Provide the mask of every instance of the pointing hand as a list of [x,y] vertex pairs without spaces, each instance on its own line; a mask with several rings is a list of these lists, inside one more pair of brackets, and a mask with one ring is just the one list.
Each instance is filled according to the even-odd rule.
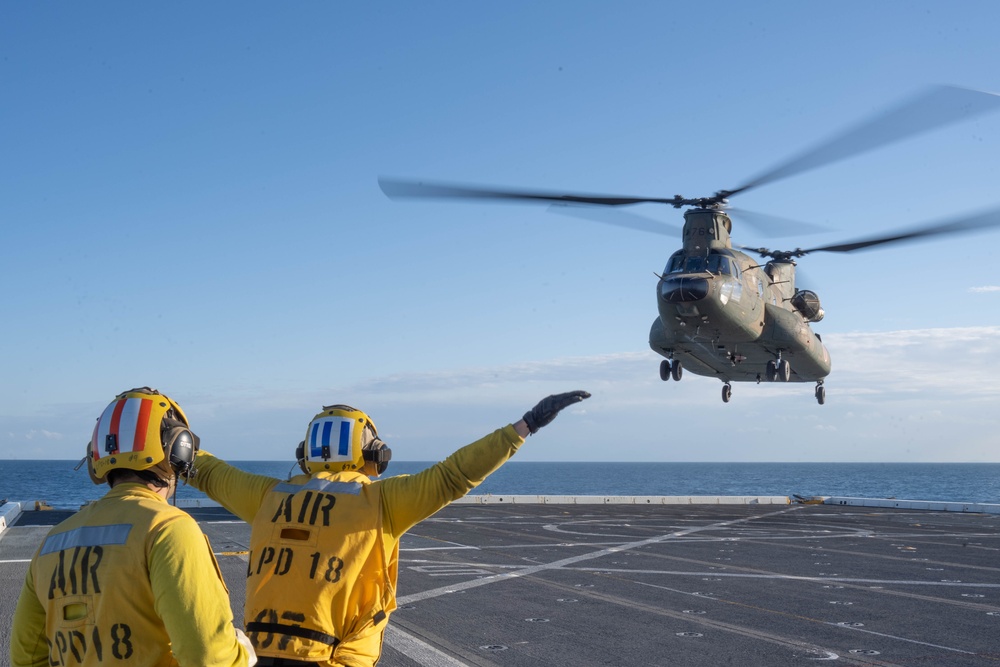
[[530,433],[534,434],[542,427],[552,422],[559,412],[570,405],[581,401],[592,396],[589,392],[579,390],[566,393],[551,395],[545,398],[523,416],[523,420],[526,424]]

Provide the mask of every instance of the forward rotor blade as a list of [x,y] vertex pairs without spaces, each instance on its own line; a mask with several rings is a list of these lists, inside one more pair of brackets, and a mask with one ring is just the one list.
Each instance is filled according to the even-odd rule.
[[1000,108],[1000,95],[977,90],[948,86],[933,86],[924,92],[892,109],[841,134],[760,175],[738,188],[725,192],[728,196],[863,153],[918,134]]
[[402,198],[431,198],[508,200],[519,201],[542,201],[601,205],[606,206],[621,206],[642,203],[660,203],[675,204],[675,199],[605,195],[564,194],[543,191],[494,189],[454,184],[399,180],[380,177],[379,184],[383,192],[391,199]]
[[[661,221],[620,209],[583,204],[568,204],[560,203],[551,205],[547,210],[553,213],[590,220],[605,224],[646,232],[676,237],[678,225]],[[814,224],[737,208],[726,207],[726,212],[732,217],[738,217],[741,221],[749,224],[765,235],[770,237],[829,232],[829,228]]]
[[798,251],[802,254],[817,252],[851,252],[879,245],[909,241],[931,236],[958,233],[967,233],[985,230],[992,227],[1000,226],[1000,207],[973,216],[897,232],[890,235],[819,247]]
[[676,238],[678,234],[678,230],[667,223],[619,209],[600,206],[577,204],[560,204],[550,205],[547,210],[552,213],[585,219],[601,223],[634,230],[668,236]]

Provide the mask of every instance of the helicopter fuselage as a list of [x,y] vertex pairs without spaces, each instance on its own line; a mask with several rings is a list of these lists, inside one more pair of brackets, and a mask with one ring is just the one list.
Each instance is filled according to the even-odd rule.
[[726,213],[718,209],[692,209],[685,212],[684,247],[672,255],[657,285],[658,318],[653,322],[649,337],[650,347],[670,361],[660,368],[663,379],[668,365],[678,364],[695,374],[717,378],[724,382],[778,380],[821,383],[831,370],[830,354],[809,325],[824,316],[814,292],[797,290],[795,284],[795,263],[790,259],[773,260],[762,265],[753,257],[732,248],[729,235],[731,223]]

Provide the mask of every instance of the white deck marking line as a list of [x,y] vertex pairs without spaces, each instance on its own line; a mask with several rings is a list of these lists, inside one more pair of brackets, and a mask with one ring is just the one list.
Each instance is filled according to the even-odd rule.
[[12,559],[8,560],[0,560],[0,564],[17,563],[30,563],[32,559]]
[[385,640],[389,646],[422,665],[432,665],[444,667],[467,667],[467,663],[462,662],[407,633],[399,628],[396,624],[391,624],[386,627]]
[[[890,580],[856,578],[837,576],[812,576],[748,573],[731,573],[715,571],[702,572],[616,568],[606,568],[591,566],[582,566],[577,568],[566,568],[583,571],[610,572],[633,574],[659,574],[675,576],[691,576],[727,578],[751,578],[814,582],[816,583],[837,582],[868,584],[878,584],[957,587],[982,588],[1000,588],[1000,584],[950,581]],[[484,563],[476,563],[476,567],[494,567]]]
[[649,545],[661,543],[672,539],[699,532],[776,516],[799,510],[803,505],[755,516],[690,528],[634,542],[628,543],[535,566],[528,566],[514,572],[475,579],[404,596],[397,598],[397,605],[402,605],[432,598],[458,591],[509,580],[515,578],[534,574],[545,570],[560,569],[565,566]]
[[905,642],[926,646],[934,648],[971,655],[979,655],[978,653],[960,649],[921,641],[893,635],[881,633],[850,626],[827,622],[827,625],[838,627],[849,630],[868,634]]
[[[565,548],[582,547],[592,547],[608,545],[619,545],[623,544],[623,540],[609,540],[607,541],[550,543],[552,544],[535,543],[500,545],[491,545],[489,548],[490,551],[513,549],[535,549],[561,547]],[[482,550],[481,547],[469,545],[461,545],[456,543],[456,546],[450,547],[406,547],[400,546],[400,552],[404,553],[434,550],[446,550],[450,549],[459,550]],[[432,539],[430,538],[422,537],[421,539]]]
[[[792,636],[783,635],[764,629],[745,626],[701,616],[690,616],[685,613],[654,606],[613,594],[591,592],[584,594],[595,599],[609,602],[616,605],[631,607],[637,610],[645,610],[652,614],[673,619],[681,620],[701,626],[774,644],[806,651],[812,654],[826,654],[818,658],[803,658],[807,660],[821,660],[836,659],[846,664],[867,666],[878,665],[885,667],[903,667],[895,663],[870,661],[863,658],[854,658],[846,655],[842,656],[811,642],[804,641]],[[652,587],[673,592],[703,600],[724,601],[707,593],[694,593],[672,589],[668,587],[651,585]],[[644,583],[634,581],[630,583]]]
[[[442,546],[424,547],[418,547],[405,549],[411,551],[438,550],[447,549],[474,549],[478,551],[479,547],[477,547],[447,540],[443,540],[411,533],[406,533],[403,538],[413,538],[437,543]],[[401,544],[400,551],[404,550]]]
[[[877,585],[904,585],[973,588],[1000,588],[1000,583],[966,582],[922,580],[890,580],[857,578],[838,576],[815,576],[730,572],[714,571],[690,571],[647,569],[611,568],[584,565],[573,568],[562,568],[573,571],[621,573],[628,574],[649,574],[674,576],[763,579],[813,582],[817,583],[840,582]],[[468,567],[518,570],[525,566],[519,565],[488,563],[478,562],[447,562],[448,567]],[[432,563],[445,565],[437,562],[419,559],[401,559],[401,563]]]
[[[898,636],[873,631],[832,622],[824,622],[826,625],[860,632],[909,643],[913,643],[944,650],[972,655],[979,655],[978,653],[952,647],[944,646]],[[652,588],[669,591],[674,593],[728,604],[727,601],[711,594],[684,591],[665,586],[636,581],[634,583]],[[699,623],[706,622],[699,619]]]

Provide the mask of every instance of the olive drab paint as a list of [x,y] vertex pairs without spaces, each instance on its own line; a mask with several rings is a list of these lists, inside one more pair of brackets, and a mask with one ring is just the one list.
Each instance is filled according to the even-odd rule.
[[822,320],[823,312],[815,292],[800,298],[795,282],[795,263],[789,259],[774,260],[762,265],[753,257],[732,248],[730,233],[732,223],[722,210],[692,209],[684,213],[683,248],[671,255],[656,287],[658,315],[650,327],[649,346],[665,358],[661,366],[661,379],[680,380],[680,369],[720,379],[728,389],[729,382],[785,380],[777,371],[779,361],[787,362],[790,372],[787,381],[821,383],[831,370],[830,355],[817,334],[810,329],[808,322]]

